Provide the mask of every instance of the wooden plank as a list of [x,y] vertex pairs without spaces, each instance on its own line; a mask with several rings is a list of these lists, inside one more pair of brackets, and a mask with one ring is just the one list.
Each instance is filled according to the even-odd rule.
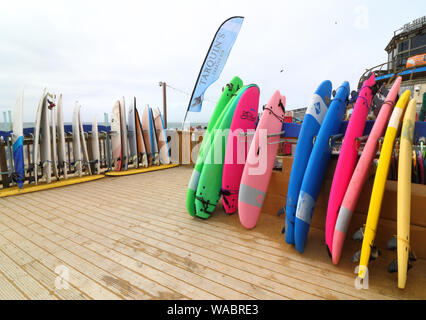
[[[226,253],[226,256],[219,259],[222,261],[226,261],[233,257],[259,265],[259,262],[262,267],[269,266],[270,270],[276,271],[282,268],[281,264],[273,263],[271,264],[266,261],[259,260],[251,254],[246,254],[235,251],[231,251],[224,247],[218,246],[216,242],[208,244],[202,242],[202,239],[196,239],[197,243],[202,243],[204,247],[210,250],[209,255],[211,256],[218,253]],[[168,241],[167,238],[161,236],[161,234],[174,238],[171,242],[175,244],[181,239],[188,243],[192,242],[195,240],[192,236],[183,236],[179,233],[175,232],[167,232],[157,229],[151,224],[144,226],[139,222],[139,227],[133,227],[132,230],[145,236],[149,235],[152,237],[156,237],[164,241]],[[105,225],[101,225],[105,228],[111,228],[111,230],[118,230],[124,228],[123,233],[126,232],[129,234],[128,228],[125,229],[126,224],[117,222],[117,216],[113,219],[102,218],[101,216],[97,216],[93,219],[89,217],[84,218],[91,223],[98,224],[105,220]],[[313,270],[308,270],[310,271],[302,274],[301,279],[306,279]],[[294,268],[293,273],[297,271],[300,265],[296,268]],[[320,274],[324,275],[325,270],[321,270]],[[324,282],[330,282],[329,278]],[[90,214],[91,217],[94,217],[94,214]],[[350,290],[352,292],[353,290],[352,285]],[[348,282],[352,284],[352,279]],[[284,262],[281,258],[280,263]],[[284,274],[289,273],[286,270]],[[120,216],[124,213],[121,211]],[[134,226],[134,222],[130,225]],[[333,285],[337,285],[334,282]],[[289,261],[286,266],[290,263]]]
[[29,299],[44,300],[55,300],[59,298],[49,290],[43,286],[36,280],[32,276],[27,273],[9,257],[0,250],[0,270],[3,275],[15,284]]
[[14,261],[18,264],[30,275],[39,281],[51,293],[61,299],[69,299],[73,300],[78,299],[89,299],[89,297],[74,287],[70,287],[67,289],[55,287],[55,281],[58,275],[45,267],[41,263],[25,253],[24,251],[19,248],[2,236],[0,234],[0,248],[6,255],[13,257]]
[[[20,241],[22,241],[22,236],[24,235],[30,238],[32,243],[26,242],[26,244],[31,246],[31,250],[34,250],[40,254],[40,249],[46,249],[47,253],[43,252],[41,253],[43,257],[50,257],[50,255],[54,255],[59,260],[64,261],[58,265],[64,265],[71,270],[82,270],[99,284],[103,284],[103,289],[100,293],[99,287],[95,289],[105,298],[102,299],[116,299],[119,297],[129,299],[138,299],[148,298],[148,296],[137,291],[131,286],[125,285],[112,279],[116,279],[113,275],[87,262],[76,255],[63,249],[54,242],[50,241],[37,233],[28,228],[13,221],[13,220],[2,215],[0,220],[5,221],[10,225],[13,225],[13,231],[6,232],[4,236],[10,240],[7,235],[11,233],[18,233],[20,237]],[[74,281],[74,274],[70,279],[70,281]],[[115,294],[108,292],[112,290]],[[58,264],[53,267],[56,268]]]

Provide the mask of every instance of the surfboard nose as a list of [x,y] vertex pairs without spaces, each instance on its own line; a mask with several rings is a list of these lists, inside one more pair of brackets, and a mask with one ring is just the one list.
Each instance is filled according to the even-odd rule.
[[240,222],[244,228],[248,229],[252,229],[256,226],[258,219],[259,215],[257,213],[258,208],[249,204],[239,201],[238,207],[238,211],[244,213],[254,213],[252,214],[239,214],[239,218]]

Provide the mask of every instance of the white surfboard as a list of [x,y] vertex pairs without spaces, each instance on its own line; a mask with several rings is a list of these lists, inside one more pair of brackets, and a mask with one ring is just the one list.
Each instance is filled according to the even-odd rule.
[[50,135],[49,112],[49,107],[48,109],[49,101],[49,93],[45,97],[41,113],[40,126],[40,138],[41,162],[43,174],[43,177],[47,183],[51,183],[51,140]]
[[134,98],[130,106],[128,116],[128,136],[130,153],[129,157],[129,161],[131,161],[137,169],[139,167],[138,158],[137,138],[136,133],[136,129],[135,108],[135,102],[136,98]]
[[82,177],[82,166],[83,160],[81,150],[80,132],[79,117],[80,103],[76,102],[73,114],[72,125],[73,145],[74,165],[75,169],[74,174],[76,176]]
[[78,117],[79,125],[80,129],[80,133],[81,145],[83,156],[83,162],[88,173],[90,175],[92,174],[89,160],[88,153],[87,145],[85,137],[85,135],[82,122],[81,119],[80,110],[79,108]]
[[57,180],[59,180],[58,164],[57,149],[57,143],[56,122],[56,100],[54,95],[52,100],[49,101],[53,102],[50,105],[51,107],[49,111],[50,122],[51,138],[51,152],[52,166],[53,172]]
[[127,130],[125,100],[123,96],[120,102],[121,110],[120,108],[121,114],[120,116],[121,120],[121,129],[122,149],[122,168],[127,171],[128,166],[129,154],[128,137]]
[[96,171],[96,174],[100,174],[100,155],[99,140],[98,125],[96,115],[95,117],[92,124],[92,129],[91,142],[93,161],[95,161],[95,163],[94,167]]
[[158,107],[153,109],[154,122],[156,129],[156,134],[158,145],[159,151],[159,155],[161,164],[170,164],[169,150],[167,140],[167,136],[165,131],[163,119],[160,111]]
[[35,125],[34,134],[33,158],[34,174],[34,178],[35,184],[38,184],[38,178],[39,170],[38,170],[40,154],[40,137],[41,117],[42,111],[46,95],[46,87],[43,92],[42,97],[40,98],[36,113]]
[[121,137],[121,128],[120,113],[121,115],[120,108],[120,103],[121,102],[117,101],[114,106],[112,111],[111,122],[111,151],[114,164],[114,171],[120,171],[121,169],[122,154]]
[[69,178],[67,172],[68,168],[68,164],[66,160],[65,137],[64,125],[63,118],[62,94],[60,94],[58,100],[56,110],[57,121],[56,126],[57,124],[58,144],[57,146],[58,150],[58,168],[62,170],[63,170],[63,174],[65,179]]

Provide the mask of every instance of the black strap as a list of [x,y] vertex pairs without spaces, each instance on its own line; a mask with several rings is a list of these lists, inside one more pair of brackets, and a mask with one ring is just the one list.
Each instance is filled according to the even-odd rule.
[[233,191],[221,188],[220,193],[220,195],[222,195],[223,200],[228,207],[230,205],[228,199],[228,197],[232,195],[233,194],[238,194],[239,190],[233,190]]
[[[272,109],[273,108],[269,108],[265,106],[264,105],[263,110],[269,110],[271,113],[272,114],[282,123],[284,122],[284,117],[281,117],[275,113]],[[285,111],[284,106],[281,100],[281,98],[278,104],[278,107],[279,105],[282,109],[284,113]]]
[[196,200],[200,201],[203,206],[204,212],[207,214],[211,215],[212,212],[209,212],[208,208],[210,207],[208,206],[213,206],[213,210],[216,206],[212,204],[211,204],[209,200],[205,200],[203,197],[197,196],[196,195]]

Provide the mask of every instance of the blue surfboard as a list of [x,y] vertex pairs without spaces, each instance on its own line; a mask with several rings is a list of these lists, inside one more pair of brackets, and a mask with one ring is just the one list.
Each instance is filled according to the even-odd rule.
[[297,205],[294,233],[294,237],[296,249],[300,252],[304,251],[306,241],[313,213],[318,196],[331,155],[331,149],[329,146],[329,138],[333,135],[338,134],[346,108],[348,98],[350,91],[349,83],[345,81],[337,90],[336,96],[332,101],[321,126],[314,144],[302,182]]
[[287,195],[287,199],[285,207],[285,239],[288,244],[294,244],[294,232],[295,214],[300,190],[303,178],[313,146],[313,138],[317,135],[328,109],[330,103],[332,84],[329,80],[326,80],[321,83],[314,93],[311,103],[307,109],[300,131],[292,166]]
[[15,107],[13,115],[13,122],[12,143],[12,147],[14,167],[14,177],[17,184],[19,188],[23,188],[24,178],[24,166],[23,143],[24,139],[23,134],[23,107],[24,91],[22,90],[18,97]]
[[12,151],[13,149],[13,157],[15,169],[16,177],[16,182],[19,188],[22,188],[24,180],[24,167],[23,146],[23,136],[19,136],[13,144]]

